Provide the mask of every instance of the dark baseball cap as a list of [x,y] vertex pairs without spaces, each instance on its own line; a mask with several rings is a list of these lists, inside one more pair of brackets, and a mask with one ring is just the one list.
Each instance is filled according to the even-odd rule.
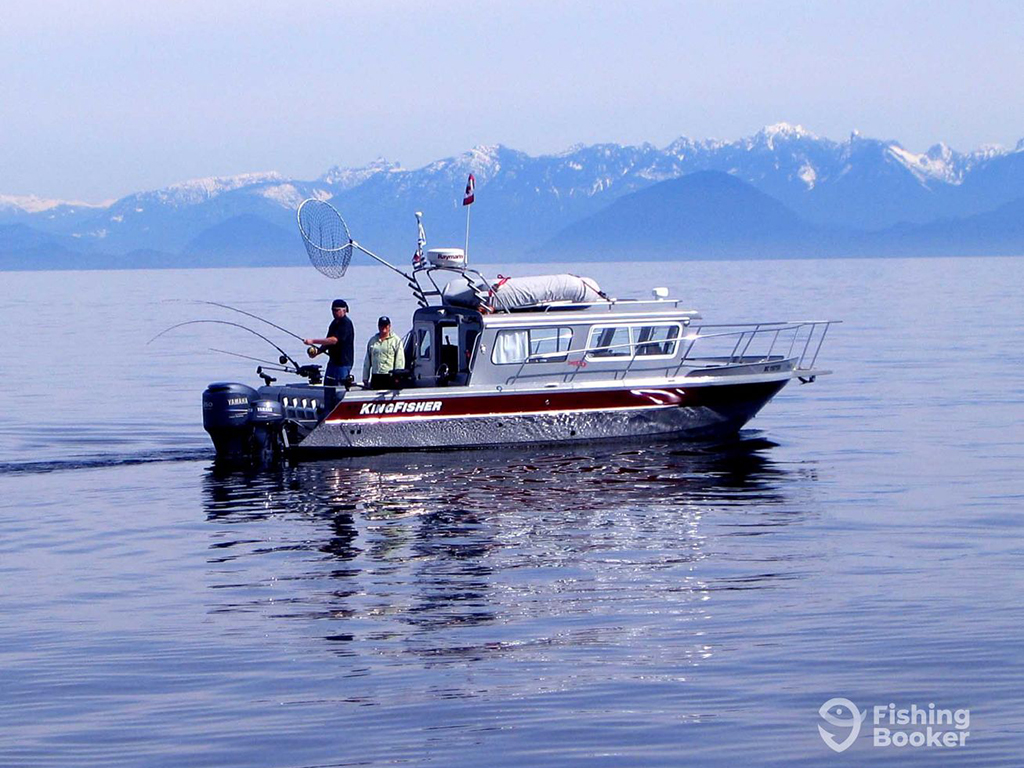
[[335,299],[332,303],[332,309],[342,308],[348,310],[348,306],[347,302],[343,299]]
[[391,322],[390,318],[386,316],[381,316],[378,320],[378,328],[382,329],[386,326],[390,326]]

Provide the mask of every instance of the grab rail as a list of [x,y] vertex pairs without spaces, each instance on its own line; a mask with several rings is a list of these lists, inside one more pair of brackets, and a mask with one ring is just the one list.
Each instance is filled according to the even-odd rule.
[[[702,325],[696,328],[696,332],[683,338],[690,341],[675,370],[677,374],[686,362],[700,359],[691,355],[697,342],[705,339],[737,336],[731,353],[725,358],[731,363],[756,363],[770,360],[781,335],[790,333],[789,347],[783,359],[794,359],[794,350],[802,340],[803,345],[793,367],[797,370],[808,370],[814,367],[830,326],[843,322],[839,320],[805,321],[735,324]],[[771,342],[765,354],[748,359],[747,354],[755,338],[762,335],[771,337]],[[735,328],[736,330],[704,334],[700,332],[705,328]],[[816,343],[811,351],[816,336]],[[810,354],[809,365],[807,359]]]

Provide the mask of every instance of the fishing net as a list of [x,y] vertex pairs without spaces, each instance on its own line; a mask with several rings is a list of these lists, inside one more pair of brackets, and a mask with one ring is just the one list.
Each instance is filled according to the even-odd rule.
[[299,206],[297,216],[299,229],[311,263],[321,273],[331,278],[339,278],[344,276],[352,257],[353,245],[347,225],[337,210],[326,202],[315,199],[307,199]]

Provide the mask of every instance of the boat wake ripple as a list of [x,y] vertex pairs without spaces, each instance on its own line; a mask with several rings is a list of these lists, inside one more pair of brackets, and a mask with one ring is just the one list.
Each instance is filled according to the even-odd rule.
[[126,454],[107,454],[95,456],[76,457],[67,459],[20,462],[0,462],[0,475],[40,474],[63,471],[115,467],[164,462],[195,461],[213,459],[213,449],[163,450]]

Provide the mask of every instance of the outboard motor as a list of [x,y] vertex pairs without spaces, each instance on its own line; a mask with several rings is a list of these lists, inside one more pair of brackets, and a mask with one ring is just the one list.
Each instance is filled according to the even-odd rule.
[[252,402],[249,418],[252,430],[252,457],[261,464],[270,464],[280,459],[283,452],[284,443],[282,435],[285,420],[284,407],[279,401],[271,399],[257,399]]
[[283,446],[282,434],[285,418],[282,403],[271,399],[261,398],[256,390],[244,384],[225,382],[209,384],[203,395],[203,423],[215,446],[218,458],[252,461],[263,463],[276,459]]

